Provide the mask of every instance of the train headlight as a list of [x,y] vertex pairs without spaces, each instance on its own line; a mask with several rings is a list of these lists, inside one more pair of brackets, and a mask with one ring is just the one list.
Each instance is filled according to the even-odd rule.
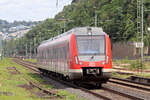
[[78,64],[82,65],[84,63],[81,62]]
[[89,31],[88,35],[92,35],[91,31],[90,33]]
[[102,62],[103,66],[105,63],[106,62]]
[[106,64],[108,64],[109,58],[109,56],[107,56],[106,59]]

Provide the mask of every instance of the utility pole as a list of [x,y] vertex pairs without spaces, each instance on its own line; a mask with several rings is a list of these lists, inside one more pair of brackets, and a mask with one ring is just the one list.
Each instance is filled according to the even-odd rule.
[[97,27],[97,15],[95,11],[95,27]]
[[31,58],[31,51],[32,47],[31,46],[31,41],[30,44],[30,60]]
[[28,48],[27,47],[27,42],[26,44],[25,51],[26,49],[25,55],[27,59],[27,52]]
[[73,20],[68,20],[70,19],[61,18],[63,19],[55,19],[58,21],[63,21],[64,23],[64,30],[63,30],[65,34],[66,30],[66,22],[73,22]]
[[56,2],[56,7],[58,7],[58,0]]
[[36,56],[36,38],[34,38],[34,56]]
[[143,61],[144,56],[143,52],[144,54],[144,46],[143,33],[143,22],[144,24],[143,20],[143,16],[144,12],[143,9],[144,11],[143,6],[143,0],[141,1],[142,3],[142,10],[141,8],[142,12],[141,11],[142,19],[142,32],[141,37],[142,37],[141,41],[142,45],[141,52],[141,59],[142,63],[141,63],[143,67],[143,63],[144,59]]
[[94,7],[95,11],[95,27],[97,27],[97,22],[98,20],[97,19],[96,8],[97,7]]
[[61,34],[60,33],[58,29],[57,35]]
[[[137,0],[137,32],[139,37],[140,35],[141,39],[141,44],[140,42],[141,46],[141,69],[140,67],[142,73],[143,60],[144,62],[143,58],[144,60],[144,53],[143,55],[144,51],[144,45],[143,32],[144,31],[143,28],[143,22],[144,24],[143,19],[144,21],[143,16],[144,12],[143,9],[144,11],[143,6],[144,8],[143,4],[143,0]],[[137,41],[139,41],[138,37],[137,36]]]
[[66,20],[64,20],[64,34],[66,31]]

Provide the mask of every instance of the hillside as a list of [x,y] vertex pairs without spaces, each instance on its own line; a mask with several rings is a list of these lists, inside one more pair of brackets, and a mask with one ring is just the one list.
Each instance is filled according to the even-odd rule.
[[30,22],[22,21],[15,21],[11,23],[5,20],[1,20],[0,18],[0,32],[7,33],[13,32],[11,30],[11,28],[15,27],[22,28],[24,27],[22,26],[29,27],[30,27],[39,23],[40,22],[32,22],[28,21]]
[[[43,41],[50,38],[62,33],[63,33],[64,29],[64,21],[66,25],[65,29],[66,31],[70,29],[75,27],[86,26],[95,26],[95,20],[97,17],[97,25],[98,27],[102,27],[106,33],[110,36],[112,42],[123,41],[139,41],[140,39],[141,34],[137,34],[137,0],[73,0],[71,5],[65,6],[63,10],[63,11],[57,14],[54,19],[47,19],[39,24],[30,31],[26,35],[25,37],[21,39],[22,42],[17,45],[19,41],[19,39],[15,41],[17,50],[18,49],[25,48],[25,45],[33,45],[36,47]],[[150,20],[150,15],[148,12],[144,12],[144,41],[146,46],[148,43],[148,33],[147,28],[149,24]],[[150,9],[150,2],[149,0],[145,0],[144,3],[144,9]],[[7,43],[11,46],[13,42],[11,41],[11,43]],[[34,43],[36,39],[36,44],[34,45]],[[20,47],[19,45],[23,45]]]

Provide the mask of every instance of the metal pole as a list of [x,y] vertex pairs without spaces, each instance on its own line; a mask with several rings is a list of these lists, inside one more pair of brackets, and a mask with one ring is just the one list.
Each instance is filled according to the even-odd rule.
[[[142,45],[141,50],[141,64],[142,66],[140,67],[144,66],[143,65],[143,61],[144,55],[143,56],[144,51],[143,53],[144,49],[144,45],[143,36],[143,15],[144,13],[143,9],[144,11],[143,6],[143,0],[141,0],[142,4],[142,10],[141,8],[142,12],[141,11],[142,15],[141,13],[142,19],[141,18],[142,23],[142,27],[141,25],[142,30],[141,37],[141,41]],[[141,73],[142,72],[142,68],[141,69]]]
[[64,34],[66,30],[65,31],[66,25],[66,20],[64,20]]
[[36,56],[36,38],[34,38],[34,56]]
[[56,1],[56,5],[58,8],[58,0]]
[[40,43],[42,40],[41,35],[41,31],[40,34]]
[[31,58],[31,41],[30,43],[30,60]]
[[28,50],[27,45],[26,43],[26,54],[25,55],[27,59],[27,48]]
[[97,27],[97,15],[95,10],[95,27]]
[[57,35],[59,35],[60,34],[59,29]]

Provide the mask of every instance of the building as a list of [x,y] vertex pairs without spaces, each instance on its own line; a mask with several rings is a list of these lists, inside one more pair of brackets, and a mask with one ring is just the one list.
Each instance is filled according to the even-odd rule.
[[27,30],[22,30],[15,32],[7,34],[7,36],[5,36],[5,39],[8,40],[16,38],[20,38],[24,36],[30,29],[25,29]]
[[2,33],[4,32],[0,32],[0,35],[4,34]]
[[[112,58],[115,59],[126,59],[124,58],[134,59],[139,58],[141,55],[141,48],[143,44],[142,44],[138,42],[120,42],[112,44]],[[148,53],[148,47],[144,47],[144,54],[147,55]]]

